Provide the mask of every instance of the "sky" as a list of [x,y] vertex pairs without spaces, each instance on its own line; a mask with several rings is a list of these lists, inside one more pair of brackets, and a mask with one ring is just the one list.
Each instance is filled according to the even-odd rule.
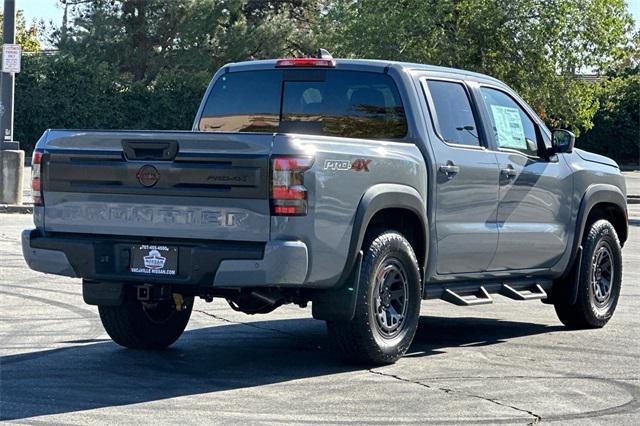
[[[18,10],[23,10],[28,23],[34,20],[38,21],[42,19],[46,22],[52,20],[59,25],[61,21],[63,12],[59,4],[58,0],[16,0],[16,6]],[[627,0],[628,5],[636,23],[636,28],[640,29],[640,0]]]
[[23,10],[28,24],[34,20],[37,21],[43,20],[48,23],[51,19],[58,25],[60,25],[62,18],[63,10],[59,5],[58,0],[16,0],[16,10]]

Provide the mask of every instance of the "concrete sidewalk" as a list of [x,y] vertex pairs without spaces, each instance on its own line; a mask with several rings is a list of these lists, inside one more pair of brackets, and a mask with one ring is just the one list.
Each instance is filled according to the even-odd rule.
[[631,172],[623,172],[626,182],[627,186],[627,190],[628,200],[629,204],[640,204],[640,171],[633,171]]
[[[0,213],[17,213],[30,214],[33,210],[33,202],[30,185],[31,177],[31,167],[25,166],[24,172],[23,193],[23,205],[19,206],[4,205],[0,204]],[[640,171],[631,171],[629,172],[623,172],[627,184],[628,204],[640,204]]]

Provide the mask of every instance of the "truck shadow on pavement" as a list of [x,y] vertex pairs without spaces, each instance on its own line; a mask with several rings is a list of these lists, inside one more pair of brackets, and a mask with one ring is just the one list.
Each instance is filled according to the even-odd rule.
[[[252,322],[244,324],[235,323],[187,331],[174,347],[164,351],[150,352],[126,350],[109,341],[69,346],[56,349],[0,357],[0,418],[5,420],[74,412],[85,410],[163,400],[170,398],[245,388],[367,369],[363,367],[344,365],[325,349],[327,345],[324,323],[310,319],[289,319],[283,320]],[[527,336],[561,330],[563,327],[474,317],[452,318],[422,316],[419,330],[408,356],[414,357],[438,354],[446,356],[447,348],[463,346],[494,345],[519,336]]]

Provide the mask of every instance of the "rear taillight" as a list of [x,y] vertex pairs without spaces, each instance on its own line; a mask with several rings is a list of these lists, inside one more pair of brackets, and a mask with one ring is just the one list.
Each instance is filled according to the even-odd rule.
[[43,153],[41,150],[35,150],[33,153],[31,167],[31,186],[32,192],[33,202],[35,206],[44,206],[44,201],[42,196],[41,173],[41,165]]
[[309,157],[277,157],[272,159],[271,213],[276,216],[301,216],[307,214],[307,190],[304,184],[304,172],[313,166],[313,158]]

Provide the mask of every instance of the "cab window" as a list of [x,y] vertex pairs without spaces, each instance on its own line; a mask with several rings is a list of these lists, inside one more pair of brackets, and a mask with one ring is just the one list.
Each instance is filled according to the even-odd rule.
[[225,74],[216,81],[205,104],[199,124],[199,131],[226,132],[295,133],[360,138],[383,139],[401,139],[407,134],[407,121],[399,93],[391,76],[381,73],[335,70],[298,69],[294,70],[266,70],[231,72]]
[[491,122],[490,127],[493,132],[497,146],[501,149],[509,149],[518,151],[530,156],[537,156],[539,151],[538,146],[536,128],[535,124],[523,110],[510,96],[503,92],[498,90],[486,87],[481,87],[481,93]]
[[433,103],[433,109],[432,113],[435,119],[434,123],[440,135],[447,143],[472,146],[480,146],[480,142],[478,134],[478,129],[476,124],[468,95],[463,85],[459,83],[453,82],[433,80],[428,80],[427,84]]
[[353,138],[388,139],[403,138],[407,132],[407,124],[404,109],[394,82],[390,76],[382,73],[331,70],[325,72],[322,81],[283,81],[282,106],[282,114],[280,118],[280,131],[285,132],[347,137]]

